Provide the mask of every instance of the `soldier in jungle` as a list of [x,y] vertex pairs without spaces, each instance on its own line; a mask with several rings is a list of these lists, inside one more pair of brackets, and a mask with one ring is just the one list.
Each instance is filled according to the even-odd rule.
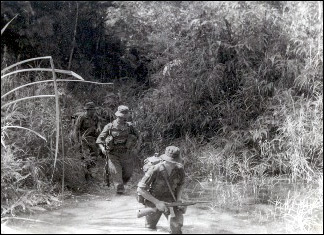
[[[163,213],[168,218],[170,215],[170,233],[175,234],[182,234],[183,216],[186,210],[186,206],[181,206],[168,208],[165,203],[174,202],[181,202],[181,199],[185,177],[183,161],[180,155],[180,149],[175,146],[168,146],[163,154],[159,157],[162,161],[150,167],[138,184],[137,193],[142,198],[138,200],[146,206],[144,207],[157,208],[156,212],[146,215],[146,222],[145,226],[150,229],[155,230],[158,222]],[[173,210],[171,214],[169,213]]]
[[134,163],[134,151],[132,150],[137,150],[140,143],[140,138],[139,133],[134,127],[131,122],[126,121],[130,118],[130,112],[128,106],[122,105],[118,107],[116,114],[115,112],[116,119],[106,125],[98,137],[96,142],[102,152],[108,159],[110,172],[112,176],[114,182],[117,186],[117,194],[123,194],[125,191],[125,186],[130,179],[133,173]]
[[[92,180],[91,170],[95,165],[99,154],[99,150],[96,144],[96,139],[100,131],[100,125],[99,118],[95,114],[97,108],[93,102],[87,102],[84,107],[85,112],[79,115],[76,119],[73,132],[74,134],[74,139],[76,143],[78,143],[81,154],[82,154],[81,159],[85,166],[86,170],[85,177],[86,181]],[[84,154],[89,150],[89,157],[85,157]]]

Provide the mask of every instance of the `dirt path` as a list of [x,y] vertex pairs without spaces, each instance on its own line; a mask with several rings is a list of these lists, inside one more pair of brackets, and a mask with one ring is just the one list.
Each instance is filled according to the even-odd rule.
[[[136,210],[143,207],[136,200],[134,190],[129,190],[125,195],[115,195],[110,192],[108,194],[98,195],[85,194],[80,196],[76,196],[64,201],[64,205],[58,209],[50,211],[46,211],[28,216],[23,216],[26,220],[11,220],[1,226],[1,234],[26,233],[57,233],[64,234],[68,233],[75,234],[105,234],[109,233],[140,234],[150,233],[159,234],[168,234],[168,223],[166,217],[161,217],[159,222],[157,231],[150,231],[144,228],[145,218],[136,218]],[[254,224],[246,218],[239,218],[231,214],[223,213],[211,210],[207,207],[202,205],[195,205],[189,207],[185,215],[183,233],[190,234],[200,233],[209,234],[258,233],[275,233],[269,225],[258,225]]]

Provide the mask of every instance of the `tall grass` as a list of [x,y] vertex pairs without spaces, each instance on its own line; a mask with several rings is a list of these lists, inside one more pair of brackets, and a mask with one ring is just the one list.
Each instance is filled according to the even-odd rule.
[[314,179],[314,185],[311,185],[301,190],[295,191],[289,191],[288,195],[284,201],[280,202],[276,202],[276,211],[279,216],[283,218],[286,222],[286,229],[288,233],[316,233],[323,234],[323,175],[319,175],[318,179]]
[[[56,81],[56,73],[68,74],[73,76],[78,79],[84,80],[82,77],[71,71],[59,70],[54,68],[53,58],[49,57],[41,57],[25,60],[6,67],[1,70],[1,98],[4,103],[1,107],[1,143],[3,147],[1,153],[1,214],[4,215],[8,213],[14,215],[21,210],[25,211],[40,203],[58,202],[57,194],[47,194],[54,190],[57,193],[56,183],[50,183],[53,179],[55,171],[58,154],[61,128],[60,127],[60,109],[58,87]],[[20,68],[12,72],[9,70],[37,60],[49,60],[51,69],[42,68],[22,69]],[[36,79],[30,74],[24,75],[30,71],[47,72],[52,72],[53,80],[29,82]],[[46,101],[40,100],[32,102],[22,103],[33,98],[42,98],[44,97],[55,97],[55,107],[53,110],[53,104],[50,100]],[[61,169],[64,169],[64,140],[62,137],[61,164]],[[40,85],[45,82],[52,82],[54,85],[54,91],[55,95],[50,95],[53,91],[53,87],[46,85]],[[54,132],[56,136],[54,155],[54,160],[52,153],[53,149],[52,146]],[[17,83],[13,79],[20,79],[19,83],[27,82],[27,84],[15,87]],[[35,139],[36,136],[41,138],[47,142],[42,143]],[[64,171],[63,171],[62,182],[62,194],[64,189]],[[23,131],[14,131],[14,129],[26,131],[28,132],[24,135],[18,134]],[[37,79],[44,80],[44,75],[36,75]],[[50,168],[53,171],[51,178],[49,178]],[[11,21],[1,31],[2,34]],[[28,135],[29,132],[35,134],[35,136]],[[56,114],[55,119],[52,114]],[[38,89],[34,88],[38,85]]]
[[[84,182],[82,180],[84,176],[83,170],[80,158],[77,150],[70,146],[74,143],[69,140],[68,135],[71,129],[71,124],[69,112],[63,114],[60,121],[62,127],[59,142],[63,141],[56,158],[56,133],[57,127],[55,128],[56,123],[54,115],[56,111],[54,100],[42,100],[36,99],[32,102],[27,102],[23,103],[23,98],[18,97],[34,97],[30,94],[35,94],[35,97],[43,97],[38,94],[49,94],[53,93],[53,85],[52,87],[53,80],[44,80],[47,78],[42,74],[36,76],[36,82],[29,83],[32,74],[25,75],[24,72],[17,75],[11,74],[20,80],[20,84],[12,81],[12,77],[9,76],[2,79],[2,85],[3,100],[10,100],[2,106],[1,132],[2,136],[1,141],[4,147],[1,155],[2,159],[2,198],[2,215],[9,213],[13,215],[20,211],[33,210],[34,206],[40,203],[55,204],[64,197],[59,197],[63,192],[64,186],[63,181],[73,189],[77,189],[83,187]],[[71,107],[82,106],[80,103],[75,101],[73,96],[66,97],[62,95],[66,93],[64,85],[58,85],[58,91],[61,95],[59,99],[60,103]],[[3,160],[8,158],[15,162],[21,162],[20,167],[23,171],[17,171],[18,168],[13,168],[7,165],[8,162]],[[59,82],[66,82],[70,81],[75,82],[80,80],[62,79],[58,79]],[[25,131],[24,134],[17,130],[11,128],[16,127]],[[81,81],[87,84],[92,83],[97,84],[96,82],[86,81]],[[47,141],[40,142],[39,136]],[[107,83],[99,83],[99,85],[107,85]],[[62,183],[61,191],[58,183]],[[15,190],[15,196],[11,195]],[[25,133],[29,130],[31,134]],[[24,85],[20,85],[25,82],[28,82]],[[10,154],[13,150],[14,154]]]
[[[151,88],[143,93],[136,108],[136,117],[140,129],[145,133],[147,142],[152,139],[157,140],[149,146],[156,151],[162,151],[165,145],[172,142],[181,144],[188,165],[191,171],[201,175],[218,174],[234,181],[255,176],[287,174],[293,179],[311,179],[322,166],[322,97],[323,60],[322,55],[323,50],[318,40],[323,37],[321,15],[317,2],[301,3],[282,2],[275,4],[268,2],[228,2],[214,3],[196,2],[191,4],[184,3],[181,9],[189,14],[175,14],[177,8],[164,2],[157,5],[162,9],[156,9],[156,16],[159,20],[153,22],[153,31],[147,42],[148,53],[155,53],[159,55],[152,63]],[[205,154],[194,150],[206,145],[213,150]],[[169,28],[168,20],[178,22]],[[192,144],[185,141],[187,137],[191,139]],[[143,19],[151,16],[143,14]],[[138,8],[145,8],[145,4]],[[158,54],[162,49],[164,53]]]
[[[323,39],[322,6],[319,2],[182,2],[179,7],[166,2],[133,3],[125,2],[119,12],[111,11],[111,17],[126,21],[125,28],[134,35],[127,39],[130,45],[141,48],[151,60],[150,65],[150,88],[136,87],[136,83],[129,79],[120,81],[117,97],[109,107],[112,111],[118,104],[126,103],[134,109],[134,120],[143,134],[144,142],[140,157],[144,158],[155,152],[163,152],[165,146],[172,144],[180,146],[184,159],[188,178],[202,187],[209,181],[215,201],[213,207],[226,208],[231,205],[241,208],[248,203],[268,204],[274,202],[281,217],[295,213],[306,219],[300,222],[303,231],[317,230],[311,219],[307,219],[310,213],[321,214],[322,210],[314,211],[314,204],[321,208],[321,202],[316,199],[313,205],[311,200],[301,200],[311,211],[307,211],[300,205],[301,190],[297,185],[314,181],[322,173],[323,163],[323,100],[323,48],[321,43]],[[53,159],[52,150],[54,119],[48,118],[50,125],[46,127],[46,134],[38,131],[48,139],[50,152],[39,151],[49,159]],[[6,113],[13,125],[24,119],[24,112],[16,107]],[[288,196],[284,191],[291,186],[279,183],[282,177],[295,187]],[[90,96],[100,100],[104,97],[106,105],[110,97],[99,92]],[[50,114],[53,110],[51,101],[41,106]],[[67,159],[73,159],[73,149],[69,148],[67,154]],[[66,93],[66,104],[74,104],[72,98]],[[26,94],[31,95],[34,91],[28,87],[24,87]],[[20,80],[27,81],[30,77],[20,74]],[[68,122],[63,116],[63,127],[69,128]],[[58,172],[61,172],[63,162],[58,160]],[[48,86],[38,83],[40,92]],[[7,97],[16,98],[17,93],[10,93]],[[292,227],[295,222],[290,219],[288,224]],[[84,93],[80,93],[78,97],[83,98]],[[4,140],[9,133],[3,133]],[[318,196],[314,190],[313,199]],[[10,76],[19,76],[13,72]],[[294,207],[301,208],[293,212]],[[72,111],[66,108],[66,113]]]
[[[180,146],[185,162],[188,179],[200,185],[210,181],[216,198],[215,206],[230,205],[242,206],[248,202],[268,204],[277,200],[291,202],[288,207],[292,210],[296,205],[286,189],[294,184],[296,196],[302,190],[296,186],[310,184],[322,173],[323,163],[323,110],[322,106],[323,86],[323,8],[320,2],[194,2],[180,4],[180,7],[165,3],[141,5],[138,10],[135,4],[132,14],[140,19],[132,18],[131,27],[143,20],[155,16],[148,27],[143,26],[137,36],[141,41],[132,40],[133,45],[139,45],[147,51],[148,56],[152,58],[150,80],[152,88],[144,91],[138,100],[135,119],[144,134],[145,148],[144,157],[154,152],[162,152],[165,146],[172,144]],[[272,177],[283,178],[289,181],[288,185],[283,184],[279,197],[275,192],[277,183],[269,182]],[[312,203],[304,200],[305,207],[313,208]],[[145,42],[147,30],[151,34]],[[309,231],[314,230],[309,220]]]

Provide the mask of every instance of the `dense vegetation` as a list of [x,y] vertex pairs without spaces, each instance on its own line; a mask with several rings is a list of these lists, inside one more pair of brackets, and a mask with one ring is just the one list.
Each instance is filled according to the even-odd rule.
[[[87,85],[75,83],[59,84],[64,132],[68,133],[71,126],[69,117],[88,100],[94,100],[101,108],[98,114],[107,122],[119,104],[128,104],[133,111],[133,118],[144,139],[138,163],[154,152],[161,152],[167,144],[179,145],[185,158],[187,175],[192,180],[202,182],[208,179],[216,185],[237,185],[237,192],[228,196],[225,192],[223,205],[233,202],[240,204],[249,191],[253,191],[258,200],[263,187],[270,191],[274,184],[264,182],[274,178],[284,178],[295,184],[313,182],[317,188],[307,188],[307,193],[313,196],[306,203],[307,207],[301,208],[301,204],[305,205],[301,193],[278,195],[272,192],[265,202],[275,202],[282,214],[304,213],[302,220],[291,220],[291,231],[318,231],[323,229],[321,223],[323,212],[322,190],[323,146],[323,2],[286,2],[278,1],[234,2],[186,2],[182,1],[146,2],[3,2],[1,4],[1,28],[18,13],[16,17],[3,34],[1,47],[2,69],[15,62],[33,57],[51,55],[54,59],[56,68],[71,70],[79,74],[87,80],[102,82],[114,82],[114,89],[98,85]],[[55,125],[55,103],[50,99],[27,101],[1,109],[1,127],[11,124],[27,127],[45,136],[49,141],[45,142],[35,135],[17,130],[1,129],[1,176],[1,189],[2,215],[40,202],[51,203],[59,191],[62,172],[62,149],[52,180]],[[66,162],[66,180],[72,187],[77,185],[80,165],[69,137],[64,135]],[[2,79],[1,92],[6,92],[22,84],[51,78],[45,72],[27,72]],[[53,94],[53,86],[49,84],[29,87],[3,99],[3,103],[30,95]],[[45,67],[35,63],[31,67]],[[291,207],[301,210],[292,212]]]

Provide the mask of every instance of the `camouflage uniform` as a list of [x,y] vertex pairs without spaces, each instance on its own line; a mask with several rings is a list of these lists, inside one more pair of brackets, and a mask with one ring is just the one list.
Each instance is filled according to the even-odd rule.
[[[79,143],[81,143],[81,152],[84,152],[83,153],[87,150],[89,150],[92,161],[86,161],[85,163],[87,171],[88,170],[94,166],[95,166],[95,161],[99,153],[99,150],[97,145],[96,144],[96,139],[99,133],[98,134],[99,123],[99,119],[96,115],[90,116],[88,116],[86,112],[85,112],[78,117],[75,123],[75,135]],[[94,103],[90,102],[86,104],[86,105],[85,109],[92,108],[94,109],[94,104],[92,107],[92,104]],[[86,173],[86,179],[90,178],[89,177],[89,173]],[[81,160],[85,160],[83,156],[82,156]],[[91,106],[87,104],[91,103]]]
[[[131,148],[134,146],[128,146],[127,143],[129,139],[134,138],[139,139],[139,133],[135,129],[130,122],[126,122],[125,125],[119,125],[116,119],[114,121],[106,125],[98,137],[96,143],[104,145],[106,149],[111,164],[109,168],[114,168],[117,170],[111,172],[114,181],[117,185],[117,192],[119,191],[122,193],[124,189],[124,185],[129,181],[133,173],[134,161],[134,156],[132,155]],[[107,139],[110,139],[109,143],[107,143]]]
[[[177,190],[184,184],[185,174],[183,166],[179,165],[172,169],[171,173],[168,175],[165,171],[164,162],[161,162],[151,168],[146,172],[144,176],[138,184],[138,187],[143,189],[149,192],[152,196],[161,201],[168,202],[173,202],[174,200],[164,177],[168,176],[167,177],[172,190],[173,194],[176,194]],[[182,233],[181,229],[183,225],[183,213],[179,210],[175,208],[174,212],[176,217],[170,217],[170,232],[174,234],[178,234]],[[158,222],[163,212],[158,211],[154,213],[146,216],[146,227],[150,228],[155,229]],[[150,207],[154,208],[155,206],[153,203],[145,199],[144,202],[146,207]],[[167,217],[169,215],[163,214]],[[163,155],[159,157],[163,158]]]

